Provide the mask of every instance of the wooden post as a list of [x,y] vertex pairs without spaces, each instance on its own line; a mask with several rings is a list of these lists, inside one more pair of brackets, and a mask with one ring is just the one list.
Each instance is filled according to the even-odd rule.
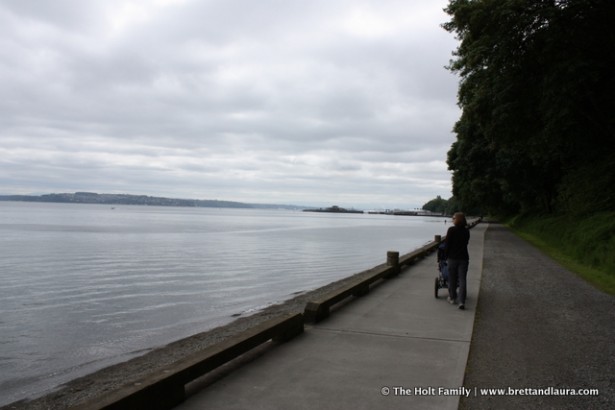
[[399,252],[395,251],[388,251],[387,254],[387,265],[393,267],[391,274],[386,276],[389,277],[394,276],[399,274],[400,270],[399,259]]

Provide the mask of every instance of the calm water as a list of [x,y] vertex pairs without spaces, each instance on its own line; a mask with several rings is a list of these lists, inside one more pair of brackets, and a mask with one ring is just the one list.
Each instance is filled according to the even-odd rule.
[[445,227],[441,218],[399,217],[380,215],[306,213],[293,211],[86,205],[0,202],[0,406],[25,397],[36,396],[67,381],[181,338],[230,322],[233,314],[246,314],[292,297],[294,293],[313,289],[385,262],[387,250],[410,251],[431,240],[435,234],[444,234]]

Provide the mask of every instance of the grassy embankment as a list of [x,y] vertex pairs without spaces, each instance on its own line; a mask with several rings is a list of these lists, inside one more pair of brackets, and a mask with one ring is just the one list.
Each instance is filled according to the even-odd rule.
[[582,218],[567,216],[516,217],[506,222],[521,237],[533,244],[567,268],[605,292],[615,295],[615,212],[605,212]]

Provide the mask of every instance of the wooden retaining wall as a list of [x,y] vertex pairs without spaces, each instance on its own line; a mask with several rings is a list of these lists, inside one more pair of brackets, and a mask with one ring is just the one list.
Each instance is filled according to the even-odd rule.
[[[102,409],[117,410],[123,409],[138,410],[158,410],[171,409],[185,400],[185,385],[262,344],[270,340],[284,342],[304,332],[304,323],[320,321],[329,316],[332,307],[351,297],[358,297],[368,294],[374,284],[400,274],[401,267],[411,265],[436,250],[442,239],[438,234],[433,240],[415,251],[400,256],[398,251],[387,251],[387,263],[363,272],[368,275],[358,274],[356,279],[320,298],[307,303],[303,314],[299,313],[284,315],[268,320],[233,337],[209,347],[172,364],[155,374],[147,376],[137,382],[126,385],[74,407],[75,410],[98,410]],[[480,218],[470,223],[470,229],[479,223]]]

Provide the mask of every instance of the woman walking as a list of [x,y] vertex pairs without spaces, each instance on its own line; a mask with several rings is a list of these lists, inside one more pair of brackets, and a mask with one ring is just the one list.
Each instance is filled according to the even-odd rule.
[[[467,274],[469,263],[469,255],[467,247],[470,238],[470,234],[464,213],[458,212],[453,215],[453,225],[448,229],[445,241],[445,252],[447,260],[449,274],[448,287],[449,295],[448,300],[452,305],[458,301],[459,305],[459,309],[465,309],[465,303],[467,291]],[[459,294],[457,294],[457,287],[459,287]]]

